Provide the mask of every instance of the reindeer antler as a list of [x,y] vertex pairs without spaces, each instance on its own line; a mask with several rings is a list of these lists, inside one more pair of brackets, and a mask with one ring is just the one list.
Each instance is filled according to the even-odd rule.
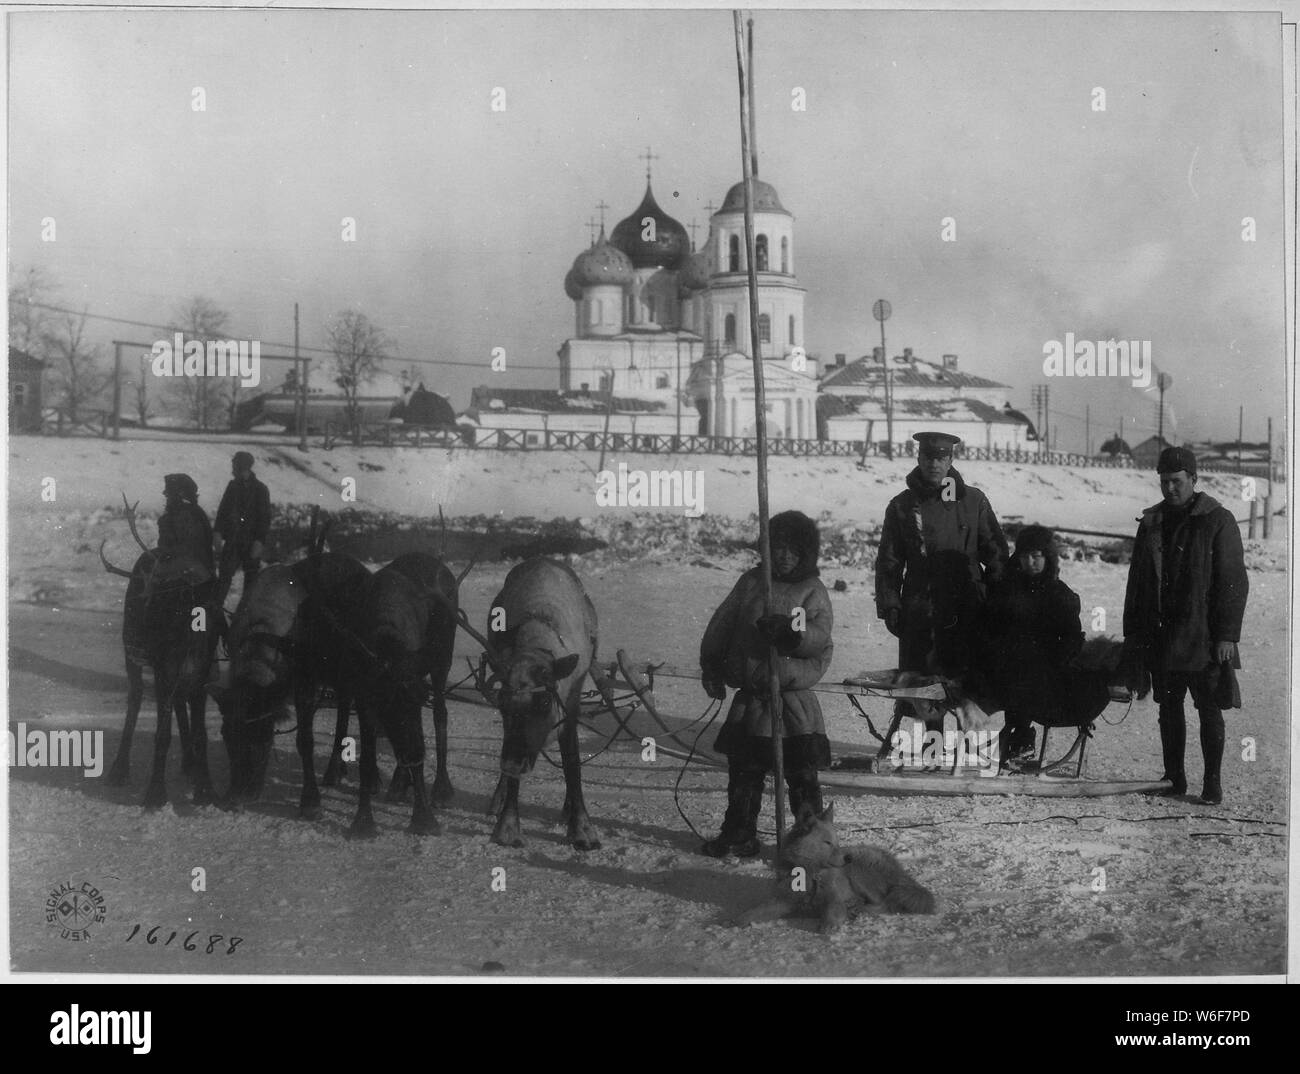
[[138,506],[139,500],[134,504],[129,503],[124,492],[122,494],[126,518],[132,535],[143,551],[152,558],[157,559],[156,555],[142,539],[139,534],[136,523],[135,510]]
[[104,539],[99,547],[99,555],[104,568],[109,572],[129,579],[133,577],[131,572],[115,566],[110,563],[106,558],[104,554],[104,548],[108,539]]
[[476,560],[472,558],[466,567],[456,579],[456,583],[458,588],[464,580],[466,576],[470,573],[476,564]]

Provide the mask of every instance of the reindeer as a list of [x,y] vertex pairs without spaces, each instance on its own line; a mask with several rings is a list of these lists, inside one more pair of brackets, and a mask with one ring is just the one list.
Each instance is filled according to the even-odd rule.
[[[150,583],[161,561],[157,551],[148,547],[139,534],[134,506],[123,497],[125,515],[131,534],[142,550],[130,572],[114,566],[104,555],[105,539],[98,552],[107,572],[130,579],[124,601],[123,638],[128,686],[127,711],[118,751],[107,778],[109,785],[122,786],[128,782],[132,741],[143,697],[143,666],[148,665],[153,670],[157,715],[153,769],[143,803],[146,809],[158,809],[167,803],[165,772],[171,737],[171,718],[174,711],[182,743],[182,770],[193,782],[196,806],[216,801],[207,763],[204,684],[225,619],[214,599],[215,579],[192,583],[181,576],[155,586]],[[198,610],[202,610],[202,629],[195,630]]]
[[567,839],[579,850],[599,849],[598,834],[588,815],[583,801],[577,731],[582,681],[596,662],[597,614],[575,573],[565,564],[535,557],[512,568],[489,611],[489,638],[475,632],[462,617],[461,625],[484,646],[491,669],[501,683],[497,703],[503,718],[501,773],[489,810],[498,818],[492,838],[499,846],[522,847],[518,810],[520,777],[530,772],[552,729],[556,701],[562,710],[559,738],[566,788],[562,815],[568,825]]
[[[454,793],[446,766],[447,744],[446,678],[451,665],[458,614],[458,580],[434,555],[413,553],[398,558],[371,577],[357,609],[358,634],[352,641],[360,653],[356,682],[361,733],[361,759],[363,770],[375,766],[377,730],[381,725],[393,748],[398,762],[389,798],[395,798],[407,780],[413,792],[413,812],[409,830],[418,834],[439,834],[440,827],[430,808],[423,771],[424,745],[422,710],[426,691],[425,678],[430,678],[434,699],[437,769],[432,796],[435,804],[449,803]],[[371,837],[377,832],[370,805],[371,788],[363,779],[352,835]]]
[[[303,770],[299,812],[306,820],[319,817],[320,793],[314,773],[314,718],[322,685],[333,686],[338,706],[334,750],[323,781],[329,786],[342,773],[340,756],[352,692],[346,622],[370,575],[362,563],[344,554],[319,552],[319,544],[312,556],[291,566],[273,565],[260,572],[240,603],[230,626],[228,645],[232,660],[222,681],[208,687],[223,713],[223,733],[230,761],[231,783],[226,802],[234,808],[261,796],[276,722],[287,721],[290,702],[297,720],[296,744]],[[378,770],[362,765],[361,782],[378,786]]]

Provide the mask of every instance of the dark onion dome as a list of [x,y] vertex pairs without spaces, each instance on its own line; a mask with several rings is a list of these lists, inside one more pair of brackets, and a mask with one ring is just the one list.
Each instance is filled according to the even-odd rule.
[[[626,254],[635,268],[657,267],[672,270],[679,269],[690,253],[690,242],[685,228],[661,209],[655,200],[648,182],[647,189],[642,202],[636,211],[616,225],[611,236],[611,243]],[[642,238],[645,217],[654,219],[654,242],[646,242]]]
[[710,269],[709,258],[707,249],[702,249],[693,254],[687,259],[678,279],[679,289],[679,294],[683,296],[707,288],[710,276]]
[[566,295],[576,301],[582,298],[582,288],[601,285],[626,285],[633,280],[633,266],[627,255],[606,239],[603,230],[596,243],[578,256],[565,280]]
[[[791,215],[781,204],[775,188],[770,184],[756,178],[753,181],[753,212],[767,212]],[[743,181],[732,186],[728,192],[719,213],[744,212],[744,185]]]
[[582,297],[582,290],[576,281],[576,266],[569,269],[564,281],[564,287],[566,295],[573,301],[579,301]]

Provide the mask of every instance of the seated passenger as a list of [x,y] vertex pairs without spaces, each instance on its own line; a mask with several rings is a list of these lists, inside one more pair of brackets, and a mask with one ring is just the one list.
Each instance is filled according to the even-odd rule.
[[982,612],[984,626],[980,636],[985,649],[984,661],[993,694],[1005,705],[1005,725],[1000,750],[1003,760],[1032,755],[1035,747],[1034,716],[1046,717],[1051,725],[1061,722],[1059,714],[1070,708],[1071,666],[1083,648],[1084,634],[1080,623],[1080,599],[1058,576],[1058,555],[1052,530],[1033,524],[1020,532],[1009,568],[1001,582],[993,588]]

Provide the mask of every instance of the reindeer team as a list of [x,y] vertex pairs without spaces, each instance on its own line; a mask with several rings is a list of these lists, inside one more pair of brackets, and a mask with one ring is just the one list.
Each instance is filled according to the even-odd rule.
[[[165,770],[173,709],[182,739],[182,769],[194,784],[196,805],[217,801],[207,770],[204,702],[209,693],[219,706],[230,771],[230,789],[220,804],[235,810],[261,796],[277,723],[294,719],[303,780],[298,812],[306,819],[319,818],[321,797],[315,771],[313,719],[324,687],[332,689],[338,703],[333,749],[321,783],[333,786],[344,772],[343,747],[352,705],[359,718],[359,800],[351,835],[375,835],[371,799],[380,787],[376,751],[379,729],[388,738],[397,761],[388,799],[412,793],[411,831],[429,836],[441,831],[432,807],[450,804],[454,793],[447,765],[447,683],[458,626],[471,634],[485,649],[504,726],[499,782],[492,799],[496,844],[520,847],[519,782],[532,768],[561,712],[559,740],[566,783],[564,814],[573,846],[584,851],[601,846],[582,797],[577,728],[582,682],[596,659],[597,615],[577,576],[565,565],[536,557],[511,570],[492,605],[487,637],[473,628],[459,606],[459,579],[435,555],[419,552],[402,555],[374,574],[353,557],[324,550],[328,528],[313,518],[304,558],[291,565],[276,564],[254,575],[228,625],[216,598],[217,581],[203,572],[166,571],[167,553],[149,547],[138,534],[134,506],[126,504],[126,521],[142,552],[131,571],[113,566],[99,549],[105,570],[130,579],[125,599],[123,636],[129,687],[127,721],[109,782],[127,782],[132,735],[143,696],[142,667],[153,668],[158,706],[154,766],[144,805],[152,809],[166,804]],[[425,787],[422,711],[427,697],[433,709],[437,764],[432,785]],[[208,681],[221,636],[229,658],[219,675]]]

